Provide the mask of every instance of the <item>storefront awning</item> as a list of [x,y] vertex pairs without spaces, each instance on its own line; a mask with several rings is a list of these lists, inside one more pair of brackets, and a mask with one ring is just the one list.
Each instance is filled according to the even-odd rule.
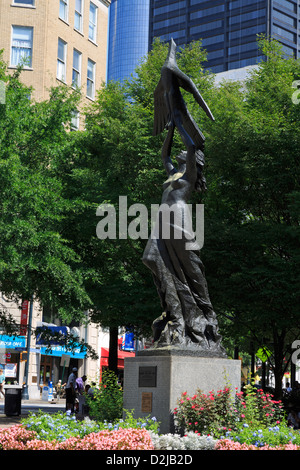
[[[135,355],[135,353],[133,352],[129,352],[121,350],[118,350],[118,369],[124,369],[124,358],[127,357],[134,357]],[[101,348],[101,362],[100,367],[108,367],[109,349],[107,348]]]
[[86,351],[81,351],[80,347],[74,349],[76,350],[72,351],[68,350],[63,346],[51,346],[51,348],[41,347],[41,354],[44,355],[49,355],[55,357],[60,357],[63,355],[67,355],[71,357],[71,358],[82,359],[86,357]]

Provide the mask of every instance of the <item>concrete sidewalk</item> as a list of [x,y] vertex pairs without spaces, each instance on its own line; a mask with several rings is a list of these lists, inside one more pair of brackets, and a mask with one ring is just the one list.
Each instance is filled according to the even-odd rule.
[[21,405],[21,414],[18,416],[6,416],[5,412],[4,403],[4,399],[0,399],[0,430],[20,423],[22,419],[26,418],[30,412],[36,412],[40,409],[46,413],[55,413],[61,411],[65,412],[65,399],[61,399],[56,402],[48,402],[40,400],[22,400]]

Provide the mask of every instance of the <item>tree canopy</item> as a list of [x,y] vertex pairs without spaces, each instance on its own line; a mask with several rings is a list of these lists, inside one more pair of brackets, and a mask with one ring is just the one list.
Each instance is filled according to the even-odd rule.
[[34,298],[44,304],[52,304],[61,314],[79,318],[83,309],[91,303],[84,286],[83,277],[79,263],[79,255],[69,244],[68,235],[65,231],[66,220],[74,208],[74,201],[65,198],[63,178],[59,177],[58,170],[70,160],[70,137],[67,131],[72,111],[78,102],[78,95],[63,87],[54,88],[51,92],[49,100],[38,104],[30,100],[31,89],[22,84],[20,79],[21,69],[10,75],[6,72],[5,64],[1,63],[2,78],[5,82],[5,103],[0,105],[0,236],[1,242],[0,271],[0,290],[7,298],[21,300]]
[[270,347],[274,354],[272,360],[276,363],[277,387],[281,387],[281,381],[284,370],[284,357],[289,358],[292,343],[299,335],[299,188],[299,133],[297,132],[300,108],[294,104],[292,96],[295,91],[293,84],[300,74],[299,64],[296,60],[284,58],[280,45],[274,41],[260,40],[260,46],[267,58],[250,75],[243,85],[223,83],[215,92],[215,125],[206,130],[209,135],[207,149],[209,189],[205,203],[207,209],[204,257],[209,271],[208,278],[218,310],[228,313],[232,320],[226,333],[234,336],[238,345],[238,337],[246,333],[256,344],[257,348],[263,345]]

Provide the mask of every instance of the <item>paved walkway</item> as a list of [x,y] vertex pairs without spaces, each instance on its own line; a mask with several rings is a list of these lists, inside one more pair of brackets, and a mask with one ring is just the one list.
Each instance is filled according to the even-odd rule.
[[22,419],[26,418],[30,412],[38,411],[40,409],[48,413],[54,413],[65,410],[65,400],[61,399],[56,403],[47,402],[40,400],[22,400],[21,405],[21,414],[18,416],[6,416],[4,409],[4,399],[0,399],[0,430],[20,423]]

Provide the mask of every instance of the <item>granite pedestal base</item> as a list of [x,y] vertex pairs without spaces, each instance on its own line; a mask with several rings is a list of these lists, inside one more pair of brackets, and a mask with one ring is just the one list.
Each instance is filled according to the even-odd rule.
[[134,410],[133,416],[137,418],[149,416],[155,417],[161,423],[160,433],[175,433],[173,411],[182,393],[186,391],[188,395],[194,395],[198,388],[204,393],[224,389],[229,384],[234,394],[241,386],[241,365],[239,360],[232,360],[221,357],[203,357],[196,354],[182,351],[167,351],[148,350],[132,358],[125,358],[124,377],[124,410]]

